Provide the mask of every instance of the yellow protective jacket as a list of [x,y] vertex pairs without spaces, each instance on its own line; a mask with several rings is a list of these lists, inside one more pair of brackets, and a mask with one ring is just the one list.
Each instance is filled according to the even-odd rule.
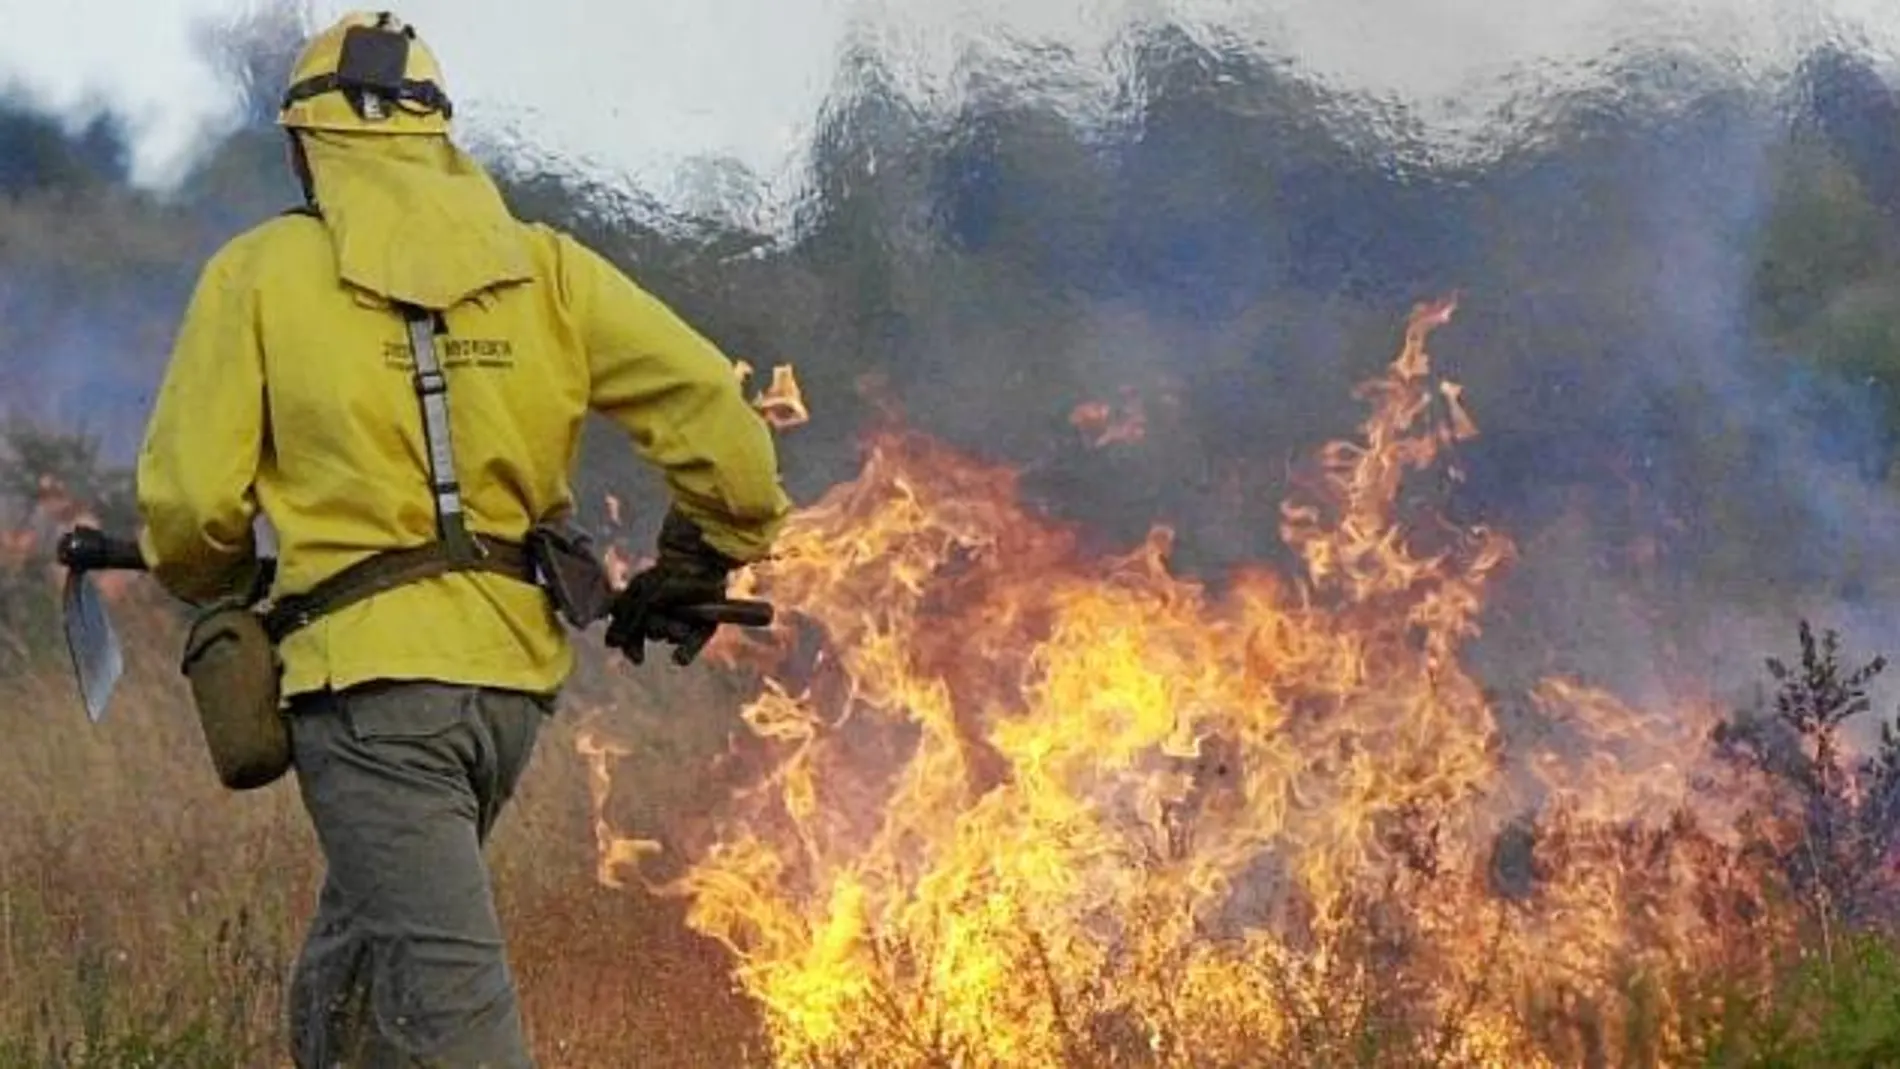
[[[791,504],[781,488],[770,430],[745,400],[732,361],[666,307],[600,256],[560,231],[506,218],[491,187],[444,138],[380,137],[311,151],[323,218],[285,214],[234,238],[209,260],[193,293],[151,417],[136,473],[142,547],[156,580],[175,596],[198,604],[234,591],[254,569],[253,521],[260,507],[275,531],[279,564],[274,595],[300,592],[373,552],[425,543],[436,535],[423,434],[403,320],[384,297],[429,301],[445,310],[437,350],[448,379],[453,448],[470,531],[518,540],[534,522],[572,508],[569,478],[587,412],[598,411],[628,431],[637,454],[663,472],[674,506],[702,526],[711,545],[748,563],[765,555]],[[380,679],[424,679],[553,692],[571,671],[573,650],[544,593],[523,582],[486,573],[457,573],[392,590],[319,619],[283,641],[283,695]]]

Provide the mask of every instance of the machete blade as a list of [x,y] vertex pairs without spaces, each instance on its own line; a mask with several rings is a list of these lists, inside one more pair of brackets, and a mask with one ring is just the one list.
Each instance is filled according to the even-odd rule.
[[65,638],[89,718],[94,724],[102,720],[114,688],[123,671],[123,657],[119,641],[103,601],[90,577],[82,571],[72,570],[67,573],[63,595],[63,626]]

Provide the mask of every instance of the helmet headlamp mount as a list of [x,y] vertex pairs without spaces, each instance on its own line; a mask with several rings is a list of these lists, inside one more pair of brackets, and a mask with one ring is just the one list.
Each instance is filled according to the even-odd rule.
[[341,92],[359,118],[373,123],[387,118],[390,106],[418,113],[438,112],[446,119],[452,117],[453,107],[445,93],[432,81],[415,81],[406,77],[415,30],[383,11],[374,26],[358,25],[348,27],[343,35],[335,71],[307,78],[288,88],[283,103],[284,107],[329,92]]

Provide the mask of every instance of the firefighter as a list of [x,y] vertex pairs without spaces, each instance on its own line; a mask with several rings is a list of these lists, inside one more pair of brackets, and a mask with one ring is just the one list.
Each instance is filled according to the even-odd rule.
[[[279,117],[307,204],[235,236],[209,259],[187,305],[137,463],[141,548],[156,580],[172,594],[201,607],[267,583],[270,649],[289,758],[327,867],[315,914],[291,980],[288,1011],[298,1067],[418,1065],[507,1069],[532,1065],[482,849],[528,762],[573,661],[568,630],[521,544],[535,525],[572,512],[569,475],[590,409],[624,428],[637,455],[662,473],[669,494],[656,562],[612,596],[607,642],[638,663],[648,640],[668,641],[689,662],[712,632],[680,608],[721,597],[729,573],[766,555],[788,510],[769,428],[743,397],[733,363],[673,311],[569,234],[513,218],[489,175],[449,137],[453,107],[437,62],[412,28],[388,13],[353,13],[313,38],[296,61]],[[275,573],[259,578],[259,520],[276,535]]]

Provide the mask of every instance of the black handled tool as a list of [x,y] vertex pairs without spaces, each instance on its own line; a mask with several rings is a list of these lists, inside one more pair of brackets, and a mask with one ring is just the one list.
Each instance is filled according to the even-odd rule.
[[80,526],[62,535],[56,546],[57,560],[68,569],[62,595],[62,630],[89,719],[95,723],[102,720],[114,688],[123,671],[123,653],[114,627],[89,572],[101,570],[145,570],[146,564],[136,540],[112,538],[93,528]]
[[[113,536],[89,526],[78,526],[60,536],[56,548],[57,561],[68,569],[62,596],[63,633],[90,721],[102,721],[114,688],[123,673],[123,653],[117,633],[89,573],[97,571],[146,571],[147,565],[137,540]],[[768,628],[776,617],[773,605],[763,601],[732,599],[672,610],[677,616],[698,622],[753,628]],[[275,561],[265,561],[265,568],[274,566]]]
[[114,570],[145,571],[146,563],[136,540],[111,537],[96,529],[82,526],[73,529],[62,536],[57,545],[58,562],[73,571]]

